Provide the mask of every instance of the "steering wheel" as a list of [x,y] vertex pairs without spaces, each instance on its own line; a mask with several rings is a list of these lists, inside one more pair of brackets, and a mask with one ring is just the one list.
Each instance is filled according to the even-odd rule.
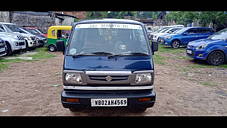
[[114,46],[114,51],[118,52],[116,53],[120,53],[127,52],[128,51],[128,47],[127,47],[126,43],[125,43],[122,41],[117,41]]

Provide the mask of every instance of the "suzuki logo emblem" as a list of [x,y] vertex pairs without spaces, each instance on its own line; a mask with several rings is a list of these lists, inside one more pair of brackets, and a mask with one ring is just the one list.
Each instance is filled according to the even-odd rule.
[[106,81],[110,82],[112,79],[112,77],[111,76],[107,76],[106,78],[105,76]]

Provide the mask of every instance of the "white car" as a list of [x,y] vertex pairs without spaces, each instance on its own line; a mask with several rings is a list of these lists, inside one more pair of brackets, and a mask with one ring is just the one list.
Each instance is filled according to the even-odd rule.
[[24,39],[23,38],[23,37],[18,36],[12,33],[3,32],[2,33],[0,28],[0,30],[0,37],[6,44],[7,49],[6,52],[7,55],[11,55],[14,51],[26,49],[26,43]]
[[28,34],[20,30],[18,26],[15,25],[17,24],[10,23],[0,22],[0,28],[4,30],[5,32],[12,33],[16,34],[16,35],[24,37],[24,38],[26,42],[26,46],[27,50],[29,48],[35,48],[37,46],[36,43],[36,37],[34,35],[30,34]]

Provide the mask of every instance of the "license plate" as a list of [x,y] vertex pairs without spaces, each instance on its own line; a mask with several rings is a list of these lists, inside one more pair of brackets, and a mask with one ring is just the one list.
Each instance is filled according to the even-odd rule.
[[187,50],[185,51],[189,54],[192,54],[192,51],[191,50]]
[[127,98],[113,98],[109,99],[110,98],[106,99],[91,99],[91,106],[94,107],[107,107],[110,106],[108,107],[121,106],[127,106]]

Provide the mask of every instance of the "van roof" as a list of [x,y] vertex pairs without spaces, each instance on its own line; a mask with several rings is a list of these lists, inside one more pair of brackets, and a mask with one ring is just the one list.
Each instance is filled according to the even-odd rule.
[[135,24],[144,25],[144,24],[138,21],[126,19],[117,19],[109,18],[105,18],[103,19],[96,19],[88,20],[84,20],[77,22],[73,23],[73,25],[77,24],[78,23],[122,23]]

